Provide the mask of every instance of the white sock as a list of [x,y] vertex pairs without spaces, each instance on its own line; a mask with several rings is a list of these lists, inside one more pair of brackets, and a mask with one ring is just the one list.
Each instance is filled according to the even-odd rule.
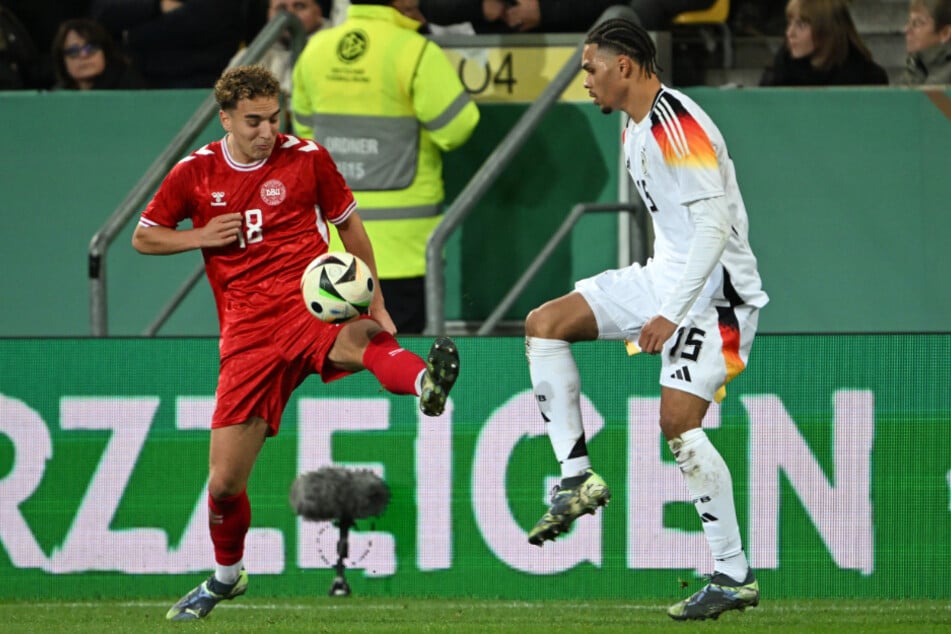
[[563,478],[575,476],[591,466],[587,449],[580,408],[580,378],[568,341],[526,337],[526,355],[528,359],[530,375],[537,404],[546,423],[546,429],[556,457],[560,464]]
[[742,547],[733,497],[731,476],[727,465],[701,428],[695,428],[667,442],[683,475],[696,509],[701,518],[703,530],[713,556],[716,561],[715,571],[726,574],[740,583],[744,581],[749,570],[749,565]]
[[243,567],[243,561],[239,561],[232,565],[228,565],[216,564],[215,573],[215,579],[219,582],[225,585],[232,585],[238,580],[240,571]]
[[421,396],[422,392],[423,379],[426,374],[427,370],[425,369],[421,370],[416,379],[415,383],[416,397]]

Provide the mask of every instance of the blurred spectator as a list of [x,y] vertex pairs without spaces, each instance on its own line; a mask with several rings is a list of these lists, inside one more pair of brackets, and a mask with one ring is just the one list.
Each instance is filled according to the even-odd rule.
[[397,11],[413,20],[417,21],[421,25],[417,29],[418,32],[423,32],[427,30],[426,28],[428,23],[427,19],[422,12],[420,8],[420,4],[419,0],[393,0],[391,4]]
[[425,16],[429,23],[444,26],[465,25],[476,33],[487,33],[510,32],[502,19],[506,5],[505,0],[419,0],[419,12]]
[[[427,240],[440,221],[444,196],[442,153],[459,147],[469,138],[479,121],[479,112],[445,53],[435,44],[418,33],[421,23],[405,15],[419,10],[416,0],[352,0],[344,23],[314,34],[294,67],[293,84],[294,128],[300,136],[317,140],[333,155],[338,167],[352,189],[374,250],[378,275],[388,311],[400,332],[421,333],[426,321],[425,282]],[[340,239],[334,234],[330,248],[339,248]]]
[[52,44],[60,24],[68,19],[89,17],[90,0],[3,0],[2,4],[14,15],[26,30],[34,48],[32,59],[25,68],[21,65],[20,70],[25,80],[24,88],[37,89],[50,89],[55,82],[54,65],[51,55]]
[[[471,23],[477,33],[496,32],[586,32],[607,8],[616,5],[628,6],[631,0],[586,0],[582,2],[575,0],[419,0],[420,10],[431,22],[440,25]],[[708,4],[710,0],[698,0]]]
[[778,51],[771,68],[766,68],[760,82],[762,86],[884,85],[889,81],[884,69],[873,61],[871,54],[859,35],[849,11],[847,0],[789,0],[786,9],[787,26],[784,43]]
[[90,19],[71,19],[62,23],[53,41],[52,56],[56,81],[54,89],[78,90],[129,89],[140,89],[146,87],[144,80],[118,48],[104,27]]
[[951,84],[951,0],[910,0],[909,15],[905,28],[906,47],[907,53],[906,66],[901,78],[901,83],[905,85],[938,85]]
[[118,38],[152,88],[210,88],[246,39],[254,34],[248,28],[256,11],[256,3],[252,0],[110,0],[92,0],[91,16],[107,27]]
[[13,12],[0,4],[0,90],[15,90],[31,87],[31,80],[38,57],[35,45],[26,28]]
[[[329,16],[331,8],[331,0],[270,0],[266,19],[271,19],[281,11],[293,13],[301,22],[307,38],[329,23]],[[289,32],[278,39],[263,55],[256,63],[264,66],[276,76],[280,83],[285,113],[289,113],[291,109],[289,103],[293,66],[291,46],[291,36]],[[240,62],[246,50],[242,49],[234,55],[229,64],[233,66]]]
[[[616,5],[629,5],[631,0],[586,0],[582,2],[573,2],[569,0],[514,0],[506,3],[503,19],[507,26],[515,32],[537,31],[542,32],[586,32],[607,8]],[[500,0],[488,0],[497,4]],[[656,0],[662,3],[666,0]]]

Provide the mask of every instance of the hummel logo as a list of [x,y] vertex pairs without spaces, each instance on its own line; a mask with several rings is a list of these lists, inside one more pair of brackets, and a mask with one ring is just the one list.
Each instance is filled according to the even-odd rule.
[[222,200],[225,196],[225,192],[212,192],[211,196],[215,199],[211,204],[211,206],[225,206],[228,204]]
[[674,378],[680,380],[688,382],[692,382],[688,368],[685,366],[670,375],[670,378]]

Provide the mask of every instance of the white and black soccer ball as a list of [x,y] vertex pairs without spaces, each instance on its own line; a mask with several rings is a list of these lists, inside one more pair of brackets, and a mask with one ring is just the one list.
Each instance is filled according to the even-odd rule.
[[367,314],[374,294],[374,281],[369,268],[359,257],[347,252],[328,252],[316,258],[306,267],[301,279],[301,291],[307,310],[322,321],[330,323],[341,323],[363,314]]

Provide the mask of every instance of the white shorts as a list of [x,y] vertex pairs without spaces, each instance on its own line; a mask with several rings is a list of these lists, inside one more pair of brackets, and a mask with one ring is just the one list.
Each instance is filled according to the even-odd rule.
[[[744,304],[732,306],[726,300],[700,297],[672,337],[665,343],[662,353],[660,385],[693,394],[708,401],[721,400],[725,392],[721,389],[745,368],[758,323],[758,308]],[[623,269],[609,270],[577,282],[574,289],[588,302],[596,318],[600,339],[636,342],[646,321],[659,313],[660,307],[649,265],[644,268],[636,264]]]

